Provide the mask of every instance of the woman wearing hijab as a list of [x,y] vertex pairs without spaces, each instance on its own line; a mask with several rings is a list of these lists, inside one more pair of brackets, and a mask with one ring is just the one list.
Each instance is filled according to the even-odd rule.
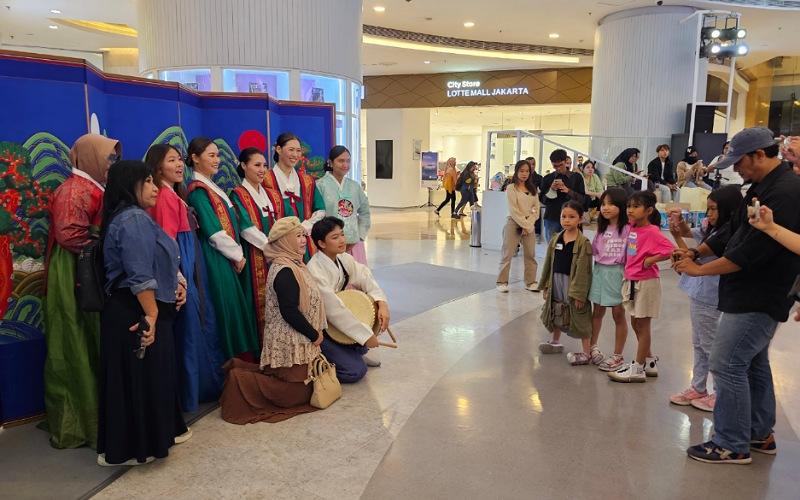
[[702,159],[699,158],[699,154],[697,150],[694,146],[689,146],[686,151],[685,157],[676,167],[677,175],[678,179],[677,183],[678,187],[700,187],[709,190],[713,189],[702,178],[711,170],[704,166]]
[[102,466],[139,465],[157,458],[165,458],[173,445],[188,440],[192,434],[184,422],[178,398],[176,357],[173,324],[177,310],[186,302],[186,286],[179,281],[180,246],[144,211],[155,207],[159,190],[147,165],[140,161],[119,161],[111,167],[104,199],[102,238],[108,298],[101,315],[101,347],[100,352],[97,463]]
[[116,140],[93,134],[86,134],[76,141],[70,153],[73,174],[52,194],[50,209],[50,228],[47,258],[47,289],[44,305],[44,313],[47,353],[44,371],[46,420],[43,426],[50,432],[50,444],[57,448],[74,448],[87,445],[96,449],[97,437],[97,392],[96,385],[99,350],[99,314],[80,311],[75,297],[75,280],[77,256],[98,234],[101,221],[104,189],[109,168],[121,155],[121,144]]
[[[632,173],[637,173],[638,169],[637,163],[640,152],[637,148],[627,148],[614,159],[613,165],[619,169]],[[607,188],[618,187],[625,189],[629,194],[633,189],[632,185],[633,177],[626,174],[615,169],[610,169],[605,176]]]
[[234,358],[226,363],[227,377],[220,401],[222,408],[222,418],[230,423],[243,424],[262,421],[277,422],[315,410],[309,403],[313,390],[312,385],[305,385],[309,363],[319,355],[325,326],[325,311],[319,289],[303,262],[307,237],[298,217],[291,216],[280,219],[272,226],[264,252],[270,267],[267,280],[266,324],[263,334],[263,347],[260,366]]

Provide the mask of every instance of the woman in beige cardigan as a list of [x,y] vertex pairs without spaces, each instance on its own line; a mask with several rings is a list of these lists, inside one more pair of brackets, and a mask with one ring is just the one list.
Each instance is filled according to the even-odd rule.
[[508,293],[508,284],[511,261],[521,241],[522,242],[524,262],[524,276],[526,289],[530,291],[538,291],[536,282],[537,270],[537,263],[535,259],[535,249],[536,239],[534,226],[540,215],[540,206],[537,190],[532,177],[529,163],[521,159],[515,166],[513,177],[506,190],[508,200],[509,216],[503,232],[502,259],[500,265],[500,270],[497,280],[497,290],[503,293]]

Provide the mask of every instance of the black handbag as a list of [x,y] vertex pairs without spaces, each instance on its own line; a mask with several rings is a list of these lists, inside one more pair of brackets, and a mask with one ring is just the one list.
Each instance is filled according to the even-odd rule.
[[87,312],[99,312],[103,310],[107,297],[105,289],[106,281],[102,250],[102,241],[94,236],[90,241],[80,252],[77,260],[75,282],[75,292],[78,305],[81,310]]

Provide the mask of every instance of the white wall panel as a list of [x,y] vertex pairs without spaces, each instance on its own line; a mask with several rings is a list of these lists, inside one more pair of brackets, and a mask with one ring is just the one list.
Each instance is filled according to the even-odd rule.
[[142,72],[166,68],[223,66],[227,67],[248,66],[293,69],[346,77],[361,82],[361,0],[138,0],[140,67]]
[[[690,7],[664,7],[633,9],[612,14],[601,20],[596,32],[592,91],[591,132],[593,136],[622,136],[664,138],[683,131],[686,105],[691,100],[697,31],[696,17],[682,23],[695,9]],[[595,140],[593,144],[593,154],[600,154],[601,141]],[[645,151],[643,156],[648,159],[655,151]],[[705,89],[704,76],[697,87]],[[707,61],[701,61],[701,75]],[[704,93],[697,98],[705,99]]]

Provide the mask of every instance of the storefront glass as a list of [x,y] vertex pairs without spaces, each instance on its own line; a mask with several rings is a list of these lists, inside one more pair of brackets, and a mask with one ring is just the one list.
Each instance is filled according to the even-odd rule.
[[287,101],[290,97],[289,73],[284,71],[254,70],[256,69],[223,69],[223,90],[227,92],[260,93],[266,93],[275,98]]
[[207,91],[212,91],[211,73],[211,69],[193,69],[189,70],[169,70],[160,72],[160,80],[178,82],[194,90]]

